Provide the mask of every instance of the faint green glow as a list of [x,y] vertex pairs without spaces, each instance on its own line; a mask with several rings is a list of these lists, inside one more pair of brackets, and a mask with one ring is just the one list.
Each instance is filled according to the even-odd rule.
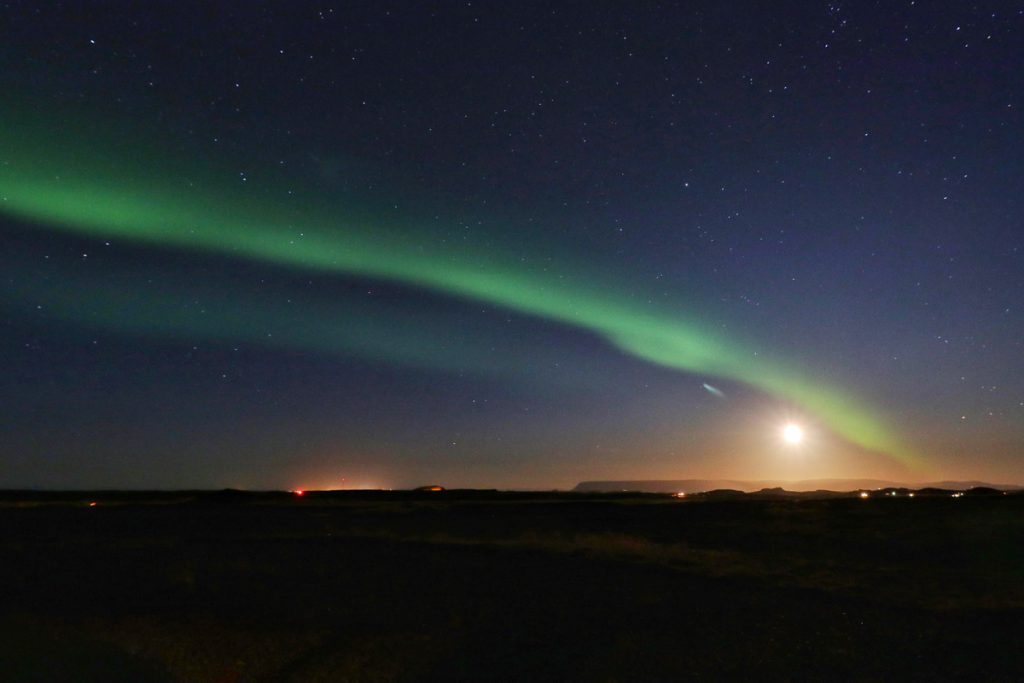
[[62,230],[101,239],[119,239],[159,247],[201,251],[296,268],[390,280],[472,300],[478,300],[591,331],[624,352],[661,366],[737,380],[795,403],[849,441],[867,449],[886,453],[912,465],[916,459],[868,408],[839,390],[812,379],[806,371],[770,360],[675,313],[656,310],[625,296],[612,285],[565,270],[538,272],[493,252],[473,251],[438,244],[415,233],[384,230],[370,222],[347,222],[345,212],[324,202],[301,202],[253,185],[243,187],[236,179],[170,155],[154,154],[153,145],[74,131],[76,125],[12,122],[0,130],[0,211],[36,223],[42,228]]
[[336,300],[280,282],[256,296],[241,294],[218,277],[212,282],[165,268],[134,268],[111,262],[91,269],[68,269],[55,278],[1,254],[0,269],[8,279],[0,289],[0,306],[29,302],[32,316],[71,322],[89,328],[110,330],[142,337],[188,341],[202,340],[227,346],[242,343],[259,347],[352,356],[395,365],[428,369],[478,378],[500,378],[529,386],[537,383],[549,389],[553,380],[568,390],[591,391],[600,386],[599,369],[589,358],[566,364],[566,354],[523,333],[521,326],[474,326],[472,335],[452,334],[453,327],[465,321],[461,317],[420,308],[412,301],[349,296]]

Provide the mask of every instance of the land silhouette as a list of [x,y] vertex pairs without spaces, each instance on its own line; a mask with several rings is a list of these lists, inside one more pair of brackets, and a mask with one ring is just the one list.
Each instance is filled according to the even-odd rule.
[[1000,490],[1020,490],[1024,487],[1014,484],[994,484],[977,480],[965,481],[950,480],[913,484],[888,480],[868,479],[832,479],[788,480],[744,480],[712,479],[589,481],[580,482],[573,490],[579,492],[618,492],[625,491],[661,493],[682,492],[697,492],[727,489],[748,492],[777,488],[795,492],[820,491],[841,492],[876,489],[915,489],[930,488],[959,491],[975,488],[990,488]]
[[425,680],[634,681],[711,679],[1012,679],[1018,675],[1019,639],[1024,630],[1024,494],[988,486],[960,489],[895,487],[835,492],[710,490],[697,493],[543,493],[458,490],[296,492],[76,492],[12,491],[0,493],[0,580],[7,591],[0,623],[0,681],[410,681]]

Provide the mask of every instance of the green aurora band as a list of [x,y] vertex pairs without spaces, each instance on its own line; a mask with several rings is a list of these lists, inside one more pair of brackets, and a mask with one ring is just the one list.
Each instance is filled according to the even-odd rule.
[[442,248],[414,233],[383,229],[374,223],[345,221],[345,211],[254,187],[224,180],[232,175],[195,163],[196,154],[160,153],[150,139],[121,133],[102,135],[102,123],[84,130],[75,121],[45,121],[21,117],[0,127],[0,212],[47,229],[65,231],[97,239],[117,239],[154,247],[213,253],[292,268],[386,280],[470,300],[485,302],[592,332],[627,354],[666,367],[736,380],[794,403],[854,445],[892,456],[906,466],[919,466],[919,461],[868,408],[845,393],[814,380],[796,366],[763,357],[669,311],[659,310],[596,283],[598,279],[533,271],[495,251]]

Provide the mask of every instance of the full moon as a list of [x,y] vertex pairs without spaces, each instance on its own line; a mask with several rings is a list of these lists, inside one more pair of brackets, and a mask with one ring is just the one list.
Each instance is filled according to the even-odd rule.
[[798,444],[803,440],[804,434],[804,430],[798,425],[790,423],[785,426],[782,431],[783,440],[791,444]]

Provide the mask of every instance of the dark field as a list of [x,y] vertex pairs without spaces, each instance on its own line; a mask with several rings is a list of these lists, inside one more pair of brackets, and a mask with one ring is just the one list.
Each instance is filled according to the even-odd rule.
[[653,495],[446,493],[259,494],[4,494],[0,500],[2,613],[0,620],[0,681],[371,681],[460,680],[643,681],[749,679],[933,679],[1022,680],[1024,674],[1024,495],[933,497],[684,499]]

